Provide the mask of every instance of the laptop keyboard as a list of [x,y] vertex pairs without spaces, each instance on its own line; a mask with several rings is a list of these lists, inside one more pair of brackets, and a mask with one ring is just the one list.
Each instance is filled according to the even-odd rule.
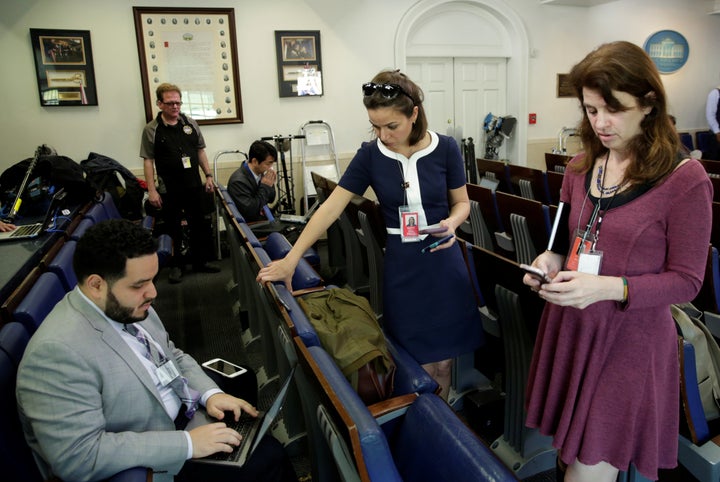
[[246,439],[253,427],[258,421],[258,420],[243,412],[240,418],[237,422],[232,419],[234,413],[230,412],[226,412],[225,416],[228,417],[228,421],[225,422],[227,426],[237,431],[242,437],[240,445],[234,447],[232,452],[218,452],[208,457],[215,460],[234,461],[239,457],[240,449],[245,443],[251,443],[251,441]]
[[34,224],[30,225],[25,225],[17,227],[12,233],[9,237],[13,237],[33,235],[37,233],[41,230],[42,226],[41,224]]

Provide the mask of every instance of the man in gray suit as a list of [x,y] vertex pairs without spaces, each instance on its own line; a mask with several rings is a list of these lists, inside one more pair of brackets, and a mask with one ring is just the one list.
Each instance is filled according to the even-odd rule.
[[[175,347],[151,305],[157,294],[153,280],[159,270],[155,243],[147,230],[126,220],[110,220],[91,227],[78,242],[74,259],[78,286],[64,297],[43,322],[30,341],[18,371],[17,398],[26,438],[45,479],[55,476],[67,481],[101,480],[130,467],[147,467],[154,470],[154,481],[172,481],[188,459],[204,457],[217,452],[230,452],[240,441],[240,435],[220,421],[227,417],[238,419],[242,411],[256,417],[258,412],[251,404],[221,391],[192,357]],[[281,444],[267,436],[260,448],[243,467],[227,477],[236,480],[297,480]],[[188,387],[201,394],[200,403],[218,422],[188,431],[179,430],[185,416],[181,398],[168,379],[169,372],[186,379]],[[134,327],[145,336],[168,361],[160,365],[148,356],[149,348],[134,336]]]

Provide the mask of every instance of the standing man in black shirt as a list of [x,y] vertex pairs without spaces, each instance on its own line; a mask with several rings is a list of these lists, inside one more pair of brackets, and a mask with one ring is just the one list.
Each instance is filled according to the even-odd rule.
[[[167,224],[174,244],[174,254],[170,262],[169,282],[178,283],[182,280],[184,264],[181,259],[182,224],[183,218],[187,221],[190,233],[189,238],[190,256],[194,271],[211,273],[219,272],[219,268],[208,262],[212,249],[212,235],[211,226],[203,210],[205,193],[212,193],[215,188],[205,149],[205,142],[196,121],[180,112],[182,103],[180,87],[164,82],[156,88],[157,105],[160,111],[156,118],[146,125],[142,135],[140,155],[144,160],[144,174],[148,186],[149,202],[153,207],[162,211],[164,220]],[[154,181],[156,168],[158,178],[165,191],[160,195]],[[201,180],[198,168],[202,169],[206,182]]]

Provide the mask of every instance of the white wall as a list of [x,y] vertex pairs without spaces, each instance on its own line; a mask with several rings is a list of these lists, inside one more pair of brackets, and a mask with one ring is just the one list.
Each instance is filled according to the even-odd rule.
[[[124,0],[5,0],[0,8],[0,60],[3,66],[0,81],[0,100],[5,114],[0,119],[0,170],[31,155],[37,145],[44,143],[54,146],[59,152],[80,162],[91,150],[113,157],[133,169],[139,169],[139,136],[145,121],[132,9],[138,3]],[[261,136],[295,134],[304,122],[320,118],[332,125],[340,155],[347,158],[369,134],[367,118],[361,103],[360,84],[373,76],[379,69],[394,67],[394,40],[398,22],[416,0],[230,0],[215,4],[202,2],[202,6],[235,7],[244,124],[203,126],[211,160],[220,149],[246,149],[251,141]],[[707,0],[620,0],[591,8],[543,5],[536,0],[506,0],[524,21],[531,44],[529,110],[538,114],[538,124],[528,127],[528,142],[555,137],[561,126],[574,125],[579,117],[576,100],[555,98],[556,73],[565,73],[592,48],[605,41],[625,39],[641,45],[656,30],[671,29],[684,34],[690,45],[690,59],[679,72],[663,76],[680,129],[704,128],[704,101],[707,91],[717,84],[720,65],[715,46],[720,45],[720,15],[706,15]],[[40,107],[28,28],[79,29],[91,31],[99,105],[86,107]],[[274,30],[321,30],[325,96],[315,98],[278,98]],[[200,3],[189,0],[147,0],[142,6],[195,7]]]

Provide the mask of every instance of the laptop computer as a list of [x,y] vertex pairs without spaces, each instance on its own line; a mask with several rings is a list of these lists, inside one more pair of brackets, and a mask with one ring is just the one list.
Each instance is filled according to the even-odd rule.
[[499,180],[492,178],[483,176],[480,180],[479,183],[480,186],[483,187],[490,189],[493,193],[495,192],[499,184]]
[[319,205],[319,202],[316,200],[309,210],[303,215],[283,214],[279,215],[279,220],[283,222],[302,224],[306,224]]
[[45,232],[54,226],[56,218],[64,206],[64,201],[67,193],[61,187],[53,196],[46,212],[44,220],[42,222],[23,225],[19,225],[15,230],[7,232],[0,232],[0,241],[13,241],[34,238]]
[[[244,413],[238,422],[232,420],[224,421],[227,425],[237,430],[242,436],[242,440],[232,453],[220,452],[204,458],[187,460],[186,464],[199,464],[204,465],[213,464],[232,465],[240,467],[248,460],[263,438],[271,428],[281,410],[296,369],[296,364],[287,376],[270,407],[265,413],[261,412],[256,419]],[[206,424],[219,422],[217,420],[209,416],[205,410],[198,410],[186,427],[186,430],[191,430]]]

